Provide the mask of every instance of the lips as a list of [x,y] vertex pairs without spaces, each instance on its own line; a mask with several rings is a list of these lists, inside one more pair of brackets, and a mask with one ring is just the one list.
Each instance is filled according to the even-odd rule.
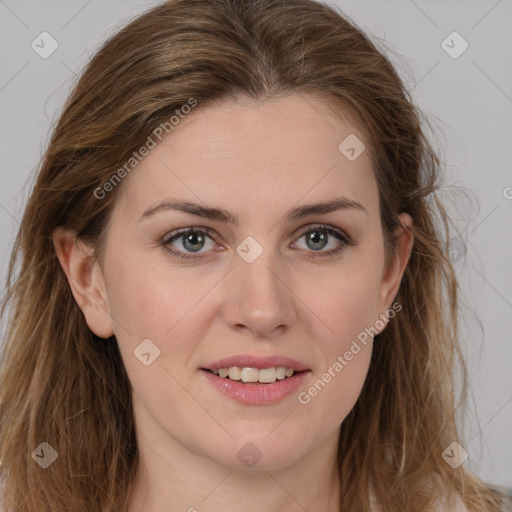
[[235,401],[245,405],[268,405],[275,404],[285,399],[298,392],[300,387],[308,376],[310,372],[306,371],[302,371],[293,375],[292,377],[266,384],[258,383],[244,383],[226,378],[222,378],[206,370],[200,372],[211,386],[223,395]]
[[311,370],[303,363],[294,359],[283,356],[273,356],[259,357],[245,354],[224,358],[211,363],[204,367],[200,368],[201,372],[210,384],[221,393],[245,405],[269,405],[280,401],[298,390]]
[[270,356],[260,357],[247,354],[243,354],[224,358],[210,363],[201,368],[207,370],[219,370],[220,368],[241,367],[260,369],[275,367],[281,367],[290,368],[297,372],[301,372],[310,369],[307,365],[294,359],[288,357],[276,355],[277,356]]

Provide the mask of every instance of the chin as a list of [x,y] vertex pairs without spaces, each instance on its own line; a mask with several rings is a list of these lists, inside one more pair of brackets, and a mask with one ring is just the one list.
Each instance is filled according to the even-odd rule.
[[258,435],[234,437],[227,446],[220,446],[212,452],[210,447],[208,456],[216,462],[232,469],[240,470],[263,471],[274,471],[284,469],[288,467],[294,463],[303,455],[304,445],[303,441],[290,436],[286,437],[286,442],[283,442],[283,435],[277,436],[273,439],[273,433],[269,435],[266,431]]

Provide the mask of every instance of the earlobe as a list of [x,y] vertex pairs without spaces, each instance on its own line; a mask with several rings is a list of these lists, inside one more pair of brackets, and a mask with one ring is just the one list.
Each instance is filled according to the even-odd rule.
[[108,338],[114,334],[112,318],[109,312],[109,306],[102,269],[94,258],[94,249],[78,238],[74,231],[60,227],[54,230],[52,238],[58,259],[67,279],[74,298],[84,315],[89,328],[99,337]]
[[414,237],[412,232],[409,228],[413,227],[413,221],[410,215],[406,213],[403,213],[398,216],[402,226],[396,229],[394,233],[395,239],[395,251],[389,265],[385,270],[381,286],[380,301],[380,313],[383,314],[391,307],[392,303],[398,292],[403,275],[408,264],[414,243]]

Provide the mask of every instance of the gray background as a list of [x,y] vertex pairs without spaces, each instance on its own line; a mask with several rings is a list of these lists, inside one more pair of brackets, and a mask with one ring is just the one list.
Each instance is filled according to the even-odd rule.
[[[509,269],[512,258],[512,32],[512,1],[424,0],[351,0],[333,2],[377,40],[381,38],[418,104],[433,125],[446,170],[446,187],[443,196],[452,203],[453,227],[458,251],[453,257],[462,288],[462,341],[469,368],[471,389],[469,406],[460,418],[465,448],[469,454],[466,465],[484,480],[512,488],[512,368],[512,274]],[[9,251],[37,164],[48,141],[50,132],[75,77],[106,36],[114,32],[132,17],[158,3],[154,1],[122,1],[76,0],[56,1],[0,0],[0,107],[1,111],[0,130],[2,169],[0,173],[0,228],[2,235],[0,255],[0,275],[5,276]],[[31,47],[31,42],[44,31],[50,33],[60,46],[48,59],[42,59]],[[457,59],[448,55],[440,43],[456,30],[470,45]],[[453,52],[461,48],[461,40],[447,40]]]

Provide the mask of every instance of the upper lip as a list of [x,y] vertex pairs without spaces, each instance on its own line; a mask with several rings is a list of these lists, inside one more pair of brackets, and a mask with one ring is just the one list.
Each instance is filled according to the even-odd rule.
[[202,368],[212,370],[217,370],[221,368],[240,367],[248,367],[260,369],[275,367],[284,367],[293,369],[298,372],[300,371],[309,370],[308,366],[294,359],[288,357],[277,355],[264,357],[247,354],[238,354],[215,361]]

